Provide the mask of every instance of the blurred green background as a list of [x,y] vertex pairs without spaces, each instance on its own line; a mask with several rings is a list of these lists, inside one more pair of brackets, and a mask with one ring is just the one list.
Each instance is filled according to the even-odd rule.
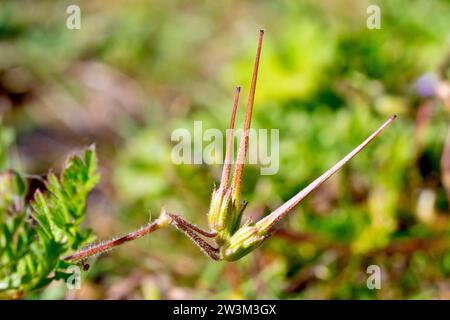
[[[0,141],[11,145],[7,154],[0,153],[0,164],[29,173],[30,188],[40,187],[35,175],[45,176],[49,167],[58,171],[65,156],[94,142],[98,148],[102,180],[89,199],[87,224],[101,240],[127,232],[156,217],[162,205],[205,227],[211,189],[220,177],[221,166],[172,164],[170,133],[177,128],[193,129],[193,120],[203,120],[203,127],[227,129],[235,85],[243,85],[241,106],[247,97],[259,29],[266,29],[254,109],[253,128],[280,129],[280,170],[275,176],[261,176],[258,166],[248,166],[245,172],[244,198],[250,202],[245,215],[255,221],[278,207],[358,144],[392,114],[400,116],[394,124],[341,171],[280,222],[278,233],[252,254],[235,263],[209,261],[189,240],[175,230],[162,230],[91,261],[91,269],[83,274],[82,289],[68,292],[62,282],[27,297],[55,299],[217,299],[349,299],[450,299],[450,233],[449,194],[450,156],[443,156],[448,132],[449,109],[441,98],[419,96],[421,87],[450,78],[450,2],[398,0],[380,1],[184,1],[164,0],[142,1],[0,1]],[[66,7],[77,3],[81,9],[81,30],[66,29]],[[382,289],[368,290],[366,268],[374,263],[382,268]],[[372,3],[381,7],[381,30],[366,28],[367,8]],[[241,107],[238,124],[244,120]]]

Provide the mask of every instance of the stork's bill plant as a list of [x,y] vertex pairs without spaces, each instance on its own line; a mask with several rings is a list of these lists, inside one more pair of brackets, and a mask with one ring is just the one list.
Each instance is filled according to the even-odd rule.
[[[246,108],[244,127],[232,176],[231,171],[232,137],[240,92],[240,87],[236,87],[229,129],[224,164],[220,183],[217,189],[213,189],[208,216],[208,222],[210,230],[204,230],[185,220],[182,216],[171,213],[162,208],[159,218],[145,226],[124,236],[98,244],[93,244],[66,257],[65,260],[82,261],[88,257],[102,253],[126,242],[130,241],[167,226],[173,226],[184,233],[209,257],[214,260],[221,260],[232,261],[237,260],[246,255],[261,245],[263,241],[271,235],[277,222],[287,214],[309,194],[317,188],[364,148],[395,119],[395,115],[391,117],[358,146],[341,160],[306,187],[277,209],[256,223],[250,222],[242,223],[242,218],[246,205],[240,198],[240,192],[243,180],[244,163],[247,155],[249,135],[260,58],[264,33],[261,29],[257,50],[249,96]],[[210,239],[213,243],[207,242],[205,238]]]
[[[264,32],[260,31],[255,63],[246,110],[243,134],[241,138],[233,172],[231,173],[232,138],[241,87],[236,87],[227,142],[224,166],[219,186],[212,191],[210,207],[207,216],[210,230],[205,230],[189,222],[179,215],[171,213],[162,208],[160,215],[156,220],[126,235],[104,242],[92,243],[93,237],[89,230],[81,231],[80,225],[84,218],[87,196],[98,180],[95,152],[93,148],[88,148],[82,158],[74,156],[68,159],[59,177],[52,173],[47,176],[46,192],[36,191],[30,204],[25,201],[26,183],[18,173],[11,171],[0,172],[0,296],[19,297],[24,293],[44,286],[55,279],[65,278],[69,276],[64,270],[75,261],[83,263],[87,258],[103,253],[119,245],[134,240],[164,227],[173,226],[182,232],[211,259],[231,261],[237,260],[254,250],[273,233],[275,224],[365,147],[394,120],[395,116],[390,118],[357,147],[331,168],[277,209],[256,223],[250,222],[242,223],[242,217],[247,203],[241,201],[240,194],[243,179],[244,163],[247,155],[253,106]],[[3,148],[0,139],[0,155]]]

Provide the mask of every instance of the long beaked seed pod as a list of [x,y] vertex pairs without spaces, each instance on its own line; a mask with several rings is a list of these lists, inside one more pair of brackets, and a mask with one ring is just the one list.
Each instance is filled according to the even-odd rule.
[[229,128],[227,136],[227,142],[225,156],[224,164],[219,189],[226,190],[229,182],[231,169],[231,162],[233,143],[233,132],[235,124],[236,113],[239,101],[240,91],[241,93],[241,88],[239,85],[235,90],[235,94],[232,112]]
[[283,217],[287,214],[308,195],[328,179],[362,150],[378,135],[390,124],[396,119],[395,114],[386,121],[373,133],[365,140],[337,163],[289,200],[270,214],[253,225],[247,225],[238,230],[221,248],[221,256],[223,260],[233,261],[240,258],[256,248],[271,234],[274,225]]
[[[213,190],[212,194],[210,207],[208,215],[208,221],[211,229],[217,232],[224,230],[227,223],[226,219],[228,216],[227,212],[228,208],[229,196],[227,198],[227,192],[229,195],[228,186],[230,177],[231,165],[231,159],[233,143],[233,133],[235,122],[236,112],[238,105],[241,88],[236,86],[231,118],[227,138],[227,143],[225,155],[225,159],[219,188]],[[222,209],[225,208],[225,211]]]
[[[243,132],[240,142],[231,185],[231,193],[227,190],[231,165],[232,130],[229,130],[228,135],[227,148],[225,162],[222,175],[221,183],[217,191],[213,191],[212,202],[210,208],[209,216],[210,227],[218,232],[217,243],[221,244],[240,226],[241,212],[241,207],[239,197],[245,159],[248,148],[249,132],[251,120],[260,58],[264,31],[260,29],[260,34],[248,100],[246,110]],[[230,129],[234,128],[234,122],[239,91],[236,93],[235,104],[233,108],[232,117],[230,124]]]
[[248,148],[249,132],[251,121],[257,79],[263,39],[264,31],[260,29],[260,33],[257,51],[254,66],[249,95],[246,110],[245,121],[243,130],[243,134],[240,141],[236,163],[233,176],[232,185],[231,184],[232,191],[232,195],[233,203],[238,211],[240,207],[239,198],[240,190],[242,183],[244,164]]

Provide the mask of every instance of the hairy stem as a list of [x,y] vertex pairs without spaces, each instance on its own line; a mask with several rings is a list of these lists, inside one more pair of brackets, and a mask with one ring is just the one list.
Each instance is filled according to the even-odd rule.
[[192,229],[188,227],[184,224],[178,222],[178,220],[173,220],[174,224],[175,227],[181,231],[187,236],[209,257],[214,260],[220,260],[219,249],[215,248],[208,243],[197,235]]
[[213,231],[207,231],[202,229],[194,224],[191,223],[179,215],[168,213],[172,220],[181,225],[206,237],[210,238],[214,238],[217,234],[217,232]]
[[151,223],[150,223],[139,229],[131,232],[125,235],[102,243],[90,245],[78,251],[71,255],[64,257],[63,260],[67,260],[76,261],[83,260],[87,258],[110,250],[114,248],[127,242],[135,240],[170,224],[172,219],[163,208],[158,219]]
[[92,256],[103,253],[127,242],[135,240],[161,228],[171,224],[184,233],[211,258],[215,260],[219,260],[218,251],[202,239],[198,237],[197,233],[209,238],[214,238],[217,234],[216,232],[204,230],[197,226],[189,222],[180,216],[175,214],[169,213],[162,209],[159,218],[153,222],[137,230],[131,232],[121,237],[107,241],[102,243],[89,245],[73,254],[63,258],[63,260],[76,261],[82,261]]

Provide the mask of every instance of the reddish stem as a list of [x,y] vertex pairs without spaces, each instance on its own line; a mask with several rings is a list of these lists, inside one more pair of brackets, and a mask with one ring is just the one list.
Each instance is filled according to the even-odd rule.
[[216,236],[216,232],[208,232],[182,218],[181,216],[169,213],[163,210],[159,218],[153,222],[137,230],[131,232],[119,238],[110,240],[99,244],[90,245],[85,248],[80,250],[69,256],[63,258],[63,260],[72,260],[74,261],[83,260],[87,258],[110,250],[127,242],[135,240],[171,223],[181,230],[187,235],[200,247],[205,251],[209,251],[206,253],[211,256],[214,248],[209,248],[204,244],[205,242],[194,233],[198,233],[206,237],[212,238]]
[[175,221],[179,224],[184,226],[206,237],[210,238],[214,238],[217,234],[217,232],[213,231],[207,231],[202,229],[194,224],[193,224],[189,222],[179,215],[168,213],[169,216]]
[[156,230],[160,227],[158,220],[153,222],[142,228],[127,234],[121,237],[114,239],[95,245],[91,245],[85,248],[78,251],[73,254],[63,258],[63,260],[82,260],[94,255],[99,254],[112,249],[117,246],[136,239],[141,237]]

